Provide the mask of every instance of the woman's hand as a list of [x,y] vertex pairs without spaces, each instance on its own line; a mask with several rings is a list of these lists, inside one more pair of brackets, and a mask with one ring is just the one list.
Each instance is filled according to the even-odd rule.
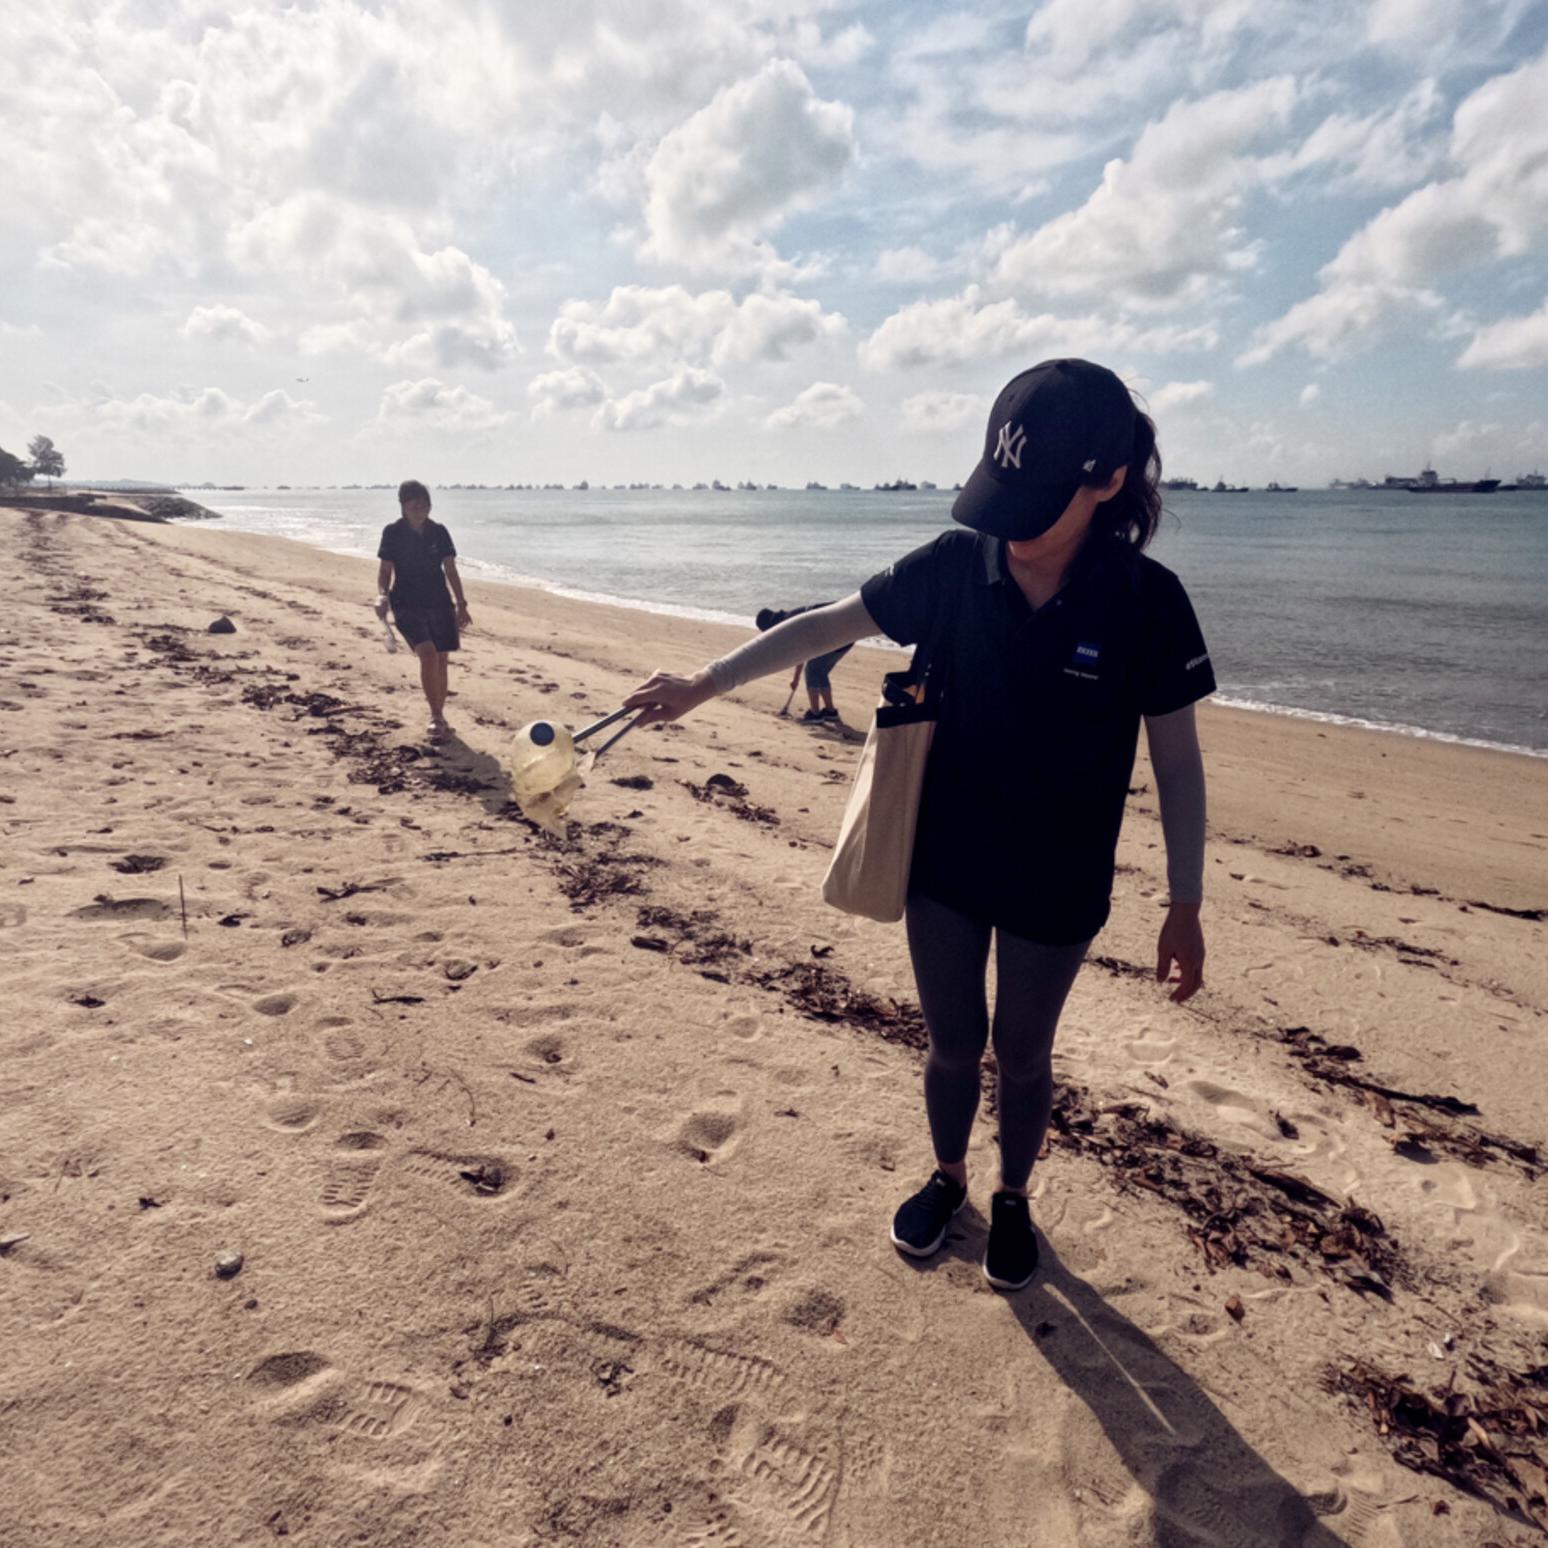
[[1172,903],[1158,937],[1156,979],[1158,983],[1167,983],[1174,962],[1178,970],[1177,986],[1169,997],[1175,1003],[1181,1003],[1192,997],[1202,985],[1205,948],[1198,903]]
[[472,622],[469,610],[465,601],[457,603],[456,610],[456,618],[459,629],[466,629],[470,627]]
[[624,707],[642,709],[634,725],[641,726],[675,720],[716,695],[714,682],[707,672],[701,671],[689,678],[658,671],[624,700]]

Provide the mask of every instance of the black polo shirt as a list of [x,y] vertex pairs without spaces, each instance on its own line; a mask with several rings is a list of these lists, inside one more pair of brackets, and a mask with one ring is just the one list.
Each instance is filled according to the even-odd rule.
[[1045,944],[1073,944],[1094,937],[1108,917],[1115,852],[1142,716],[1169,714],[1215,691],[1206,645],[1183,586],[1172,572],[1119,540],[1103,538],[1084,554],[1055,597],[1035,611],[1007,570],[1000,540],[958,528],[947,532],[865,583],[861,598],[879,628],[901,645],[925,640],[939,608],[949,608],[937,665],[944,672],[942,708],[925,778],[911,879],[914,890],[982,921]]
[[393,562],[394,574],[389,596],[394,607],[424,612],[451,608],[451,598],[442,565],[443,560],[457,553],[448,529],[428,517],[422,529],[417,533],[407,519],[402,517],[384,527],[377,558]]

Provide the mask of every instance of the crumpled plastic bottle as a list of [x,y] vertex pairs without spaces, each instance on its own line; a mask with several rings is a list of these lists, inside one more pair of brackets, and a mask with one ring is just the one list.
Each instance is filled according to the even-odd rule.
[[571,802],[584,785],[578,771],[578,754],[569,730],[558,722],[540,720],[521,727],[514,736],[509,763],[514,797],[524,816],[557,837],[568,836],[564,816]]

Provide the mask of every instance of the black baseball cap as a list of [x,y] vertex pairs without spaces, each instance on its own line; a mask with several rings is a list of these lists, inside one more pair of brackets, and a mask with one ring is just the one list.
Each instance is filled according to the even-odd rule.
[[989,416],[983,457],[953,503],[953,519],[980,532],[1013,541],[1037,537],[1054,525],[1082,485],[1105,482],[1119,466],[1127,466],[1133,453],[1137,411],[1128,389],[1111,370],[1078,358],[1046,360],[1014,377],[1000,392]]

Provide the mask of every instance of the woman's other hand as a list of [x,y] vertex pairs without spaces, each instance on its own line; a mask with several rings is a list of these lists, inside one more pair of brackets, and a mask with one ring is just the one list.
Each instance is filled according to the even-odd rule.
[[624,700],[624,707],[643,710],[636,720],[635,726],[674,721],[716,695],[713,679],[703,670],[689,678],[658,671]]
[[1196,903],[1172,903],[1158,937],[1156,979],[1159,984],[1168,982],[1173,964],[1177,969],[1176,987],[1170,996],[1173,1003],[1181,1003],[1192,997],[1202,985],[1205,947],[1200,918],[1200,905]]

